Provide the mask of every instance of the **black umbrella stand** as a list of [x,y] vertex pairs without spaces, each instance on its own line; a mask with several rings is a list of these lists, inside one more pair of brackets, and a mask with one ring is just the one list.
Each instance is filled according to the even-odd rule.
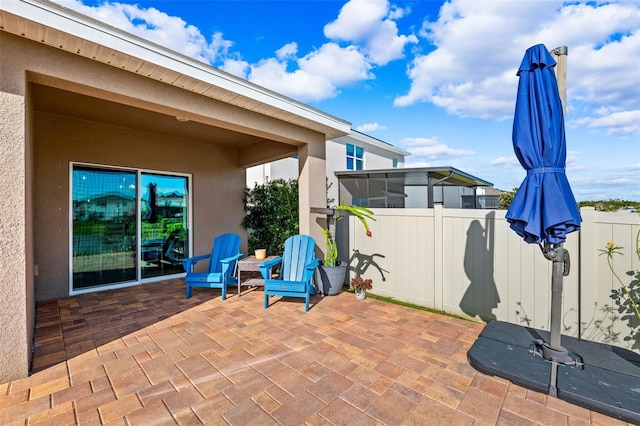
[[569,252],[559,244],[541,247],[545,257],[552,262],[552,291],[550,332],[501,321],[493,321],[488,323],[467,353],[469,363],[477,370],[485,374],[504,378],[516,384],[627,422],[640,425],[640,407],[638,396],[640,385],[640,354],[614,346],[585,340],[565,335],[561,341],[563,279],[569,272]]

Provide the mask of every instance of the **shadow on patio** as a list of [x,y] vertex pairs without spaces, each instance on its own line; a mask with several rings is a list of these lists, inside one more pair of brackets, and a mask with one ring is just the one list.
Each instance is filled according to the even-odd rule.
[[159,283],[85,294],[73,297],[38,302],[34,342],[34,353],[31,372],[34,373],[110,342],[201,304],[213,298],[220,297],[220,291],[194,291],[192,299],[185,299],[184,281],[180,279]]
[[285,425],[316,424],[546,424],[623,424],[616,420],[477,372],[468,363],[466,353],[484,326],[478,324],[370,299],[358,302],[350,292],[328,297],[314,296],[309,313],[305,313],[303,299],[273,300],[270,309],[263,309],[261,290],[246,291],[240,298],[232,292],[224,303],[220,299],[220,290],[195,289],[193,299],[184,299],[184,280],[175,280],[47,302],[38,305],[34,371],[41,370],[27,378],[0,385],[0,424],[108,424],[276,424]]

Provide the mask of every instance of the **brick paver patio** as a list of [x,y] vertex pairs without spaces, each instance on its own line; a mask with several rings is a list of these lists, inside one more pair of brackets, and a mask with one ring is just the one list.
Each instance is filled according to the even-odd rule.
[[51,425],[190,425],[194,424],[269,425],[483,425],[568,425],[591,424],[615,425],[623,422],[477,372],[468,364],[466,353],[483,327],[478,324],[370,299],[358,302],[350,292],[328,297],[314,296],[311,310],[305,314],[303,299],[273,299],[269,310],[262,309],[262,290],[250,290],[221,302],[219,290],[194,289],[194,298],[185,300],[183,280],[174,280],[38,303],[33,374],[27,378],[0,385],[0,425]]

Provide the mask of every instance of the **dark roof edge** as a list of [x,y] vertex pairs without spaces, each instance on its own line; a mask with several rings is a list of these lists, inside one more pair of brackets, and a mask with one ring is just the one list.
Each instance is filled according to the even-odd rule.
[[343,176],[356,176],[368,177],[372,175],[400,175],[412,173],[418,173],[423,172],[428,175],[431,173],[446,174],[452,174],[470,181],[474,184],[469,186],[484,186],[493,187],[493,183],[484,180],[456,168],[448,166],[442,167],[419,167],[413,168],[407,167],[403,168],[381,169],[374,169],[354,171],[337,171],[333,174],[338,177]]

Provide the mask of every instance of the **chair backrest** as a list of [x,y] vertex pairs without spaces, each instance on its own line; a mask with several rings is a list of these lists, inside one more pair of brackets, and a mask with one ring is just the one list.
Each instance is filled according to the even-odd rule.
[[220,262],[221,260],[238,254],[240,251],[241,238],[238,234],[228,233],[217,236],[214,240],[212,251],[209,264],[209,273],[218,273],[222,272],[222,266]]
[[284,251],[282,258],[281,276],[283,280],[292,281],[304,281],[305,266],[311,262],[315,256],[315,241],[309,235],[296,235],[289,238],[285,241]]

